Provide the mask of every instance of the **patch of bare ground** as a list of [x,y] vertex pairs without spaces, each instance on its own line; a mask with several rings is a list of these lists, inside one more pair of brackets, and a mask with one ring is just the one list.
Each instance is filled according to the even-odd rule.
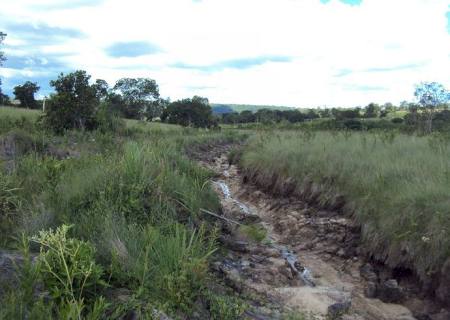
[[[232,149],[227,145],[215,145],[193,157],[204,166],[215,171],[217,175],[213,185],[221,199],[223,211],[216,219],[222,223],[223,234],[220,240],[229,251],[214,263],[214,270],[223,277],[226,284],[239,292],[264,298],[267,303],[261,303],[256,314],[249,312],[248,317],[255,319],[282,319],[285,312],[297,311],[312,315],[316,319],[371,319],[400,320],[414,319],[433,320],[450,319],[450,314],[431,298],[421,291],[416,278],[409,270],[391,270],[378,263],[369,260],[360,246],[360,228],[342,212],[343,198],[338,196],[322,207],[314,199],[318,191],[311,185],[307,199],[292,194],[292,181],[286,181],[284,185],[277,182],[262,189],[251,175],[240,173],[237,166],[229,164],[226,154]],[[266,237],[259,242],[242,224],[256,230],[262,225],[266,231]]]

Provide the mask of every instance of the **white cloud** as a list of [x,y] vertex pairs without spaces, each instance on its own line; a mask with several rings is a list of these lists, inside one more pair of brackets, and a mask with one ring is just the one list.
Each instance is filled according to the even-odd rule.
[[[321,106],[364,105],[372,101],[381,102],[412,99],[413,84],[426,80],[439,81],[450,89],[450,41],[445,14],[450,6],[449,0],[365,0],[358,6],[346,5],[337,0],[324,4],[317,0],[205,0],[198,2],[187,0],[154,0],[150,1],[128,0],[107,0],[97,6],[71,8],[36,12],[36,2],[29,0],[15,0],[2,5],[3,14],[20,22],[45,23],[55,27],[79,29],[86,34],[86,38],[72,40],[58,45],[46,46],[47,53],[71,52],[64,60],[70,67],[86,69],[95,78],[103,78],[112,83],[122,76],[136,77],[141,76],[155,78],[160,85],[162,95],[177,99],[195,94],[205,95],[215,102],[271,104],[312,107]],[[269,55],[293,57],[291,62],[272,62],[243,69],[228,69],[206,72],[189,69],[177,69],[170,66],[178,62],[194,65],[209,65],[232,59],[260,57]],[[149,41],[162,49],[161,53],[133,58],[113,58],[105,54],[105,48],[116,42]],[[56,1],[42,1],[42,4],[50,4]],[[21,42],[11,34],[12,41]],[[335,77],[350,70],[347,75]],[[369,72],[376,68],[379,72]]]

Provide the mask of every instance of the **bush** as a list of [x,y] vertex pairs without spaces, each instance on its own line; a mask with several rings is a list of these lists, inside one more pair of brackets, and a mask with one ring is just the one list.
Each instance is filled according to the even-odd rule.
[[390,121],[395,124],[400,124],[404,122],[404,119],[400,118],[394,118]]
[[349,130],[362,130],[363,128],[362,122],[358,120],[352,119],[348,119],[343,122],[345,128]]
[[89,85],[90,76],[84,71],[78,71],[65,75],[61,73],[58,79],[50,82],[51,86],[55,88],[56,94],[53,94],[47,102],[44,117],[44,123],[50,128],[57,133],[62,133],[66,130],[71,129],[81,129],[92,130],[98,127],[98,123],[95,116],[99,105],[99,100],[97,94],[96,85]]

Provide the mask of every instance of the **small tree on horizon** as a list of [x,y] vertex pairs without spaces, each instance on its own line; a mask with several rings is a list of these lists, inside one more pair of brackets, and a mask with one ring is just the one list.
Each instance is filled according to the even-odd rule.
[[432,122],[434,114],[437,108],[441,106],[446,104],[450,99],[450,93],[442,84],[435,82],[423,82],[417,85],[416,85],[414,94],[419,103],[424,111],[426,116],[426,131],[431,134],[432,128]]
[[[2,93],[2,88],[1,90],[2,81],[0,77],[0,105],[4,103],[2,102],[7,99],[6,98],[7,96]],[[3,64],[3,63],[6,59],[6,58],[3,51],[0,50],[0,68]],[[6,36],[6,34],[0,31],[0,44],[1,46]]]
[[29,81],[26,81],[23,85],[19,85],[14,87],[14,91],[13,92],[14,94],[16,99],[20,101],[21,106],[30,109],[34,109],[38,107],[34,95],[38,92],[40,88],[37,84],[37,83]]

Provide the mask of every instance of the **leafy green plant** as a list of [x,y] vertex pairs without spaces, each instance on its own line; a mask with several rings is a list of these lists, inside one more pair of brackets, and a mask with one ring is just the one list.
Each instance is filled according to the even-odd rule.
[[100,265],[96,264],[94,258],[95,250],[92,245],[86,242],[66,237],[70,227],[65,224],[55,230],[41,231],[38,236],[33,236],[32,241],[40,245],[40,252],[38,260],[41,276],[44,284],[56,301],[63,302],[72,309],[76,306],[81,313],[83,307],[84,299],[90,299],[96,294],[98,289],[107,285],[102,279],[103,269]]

